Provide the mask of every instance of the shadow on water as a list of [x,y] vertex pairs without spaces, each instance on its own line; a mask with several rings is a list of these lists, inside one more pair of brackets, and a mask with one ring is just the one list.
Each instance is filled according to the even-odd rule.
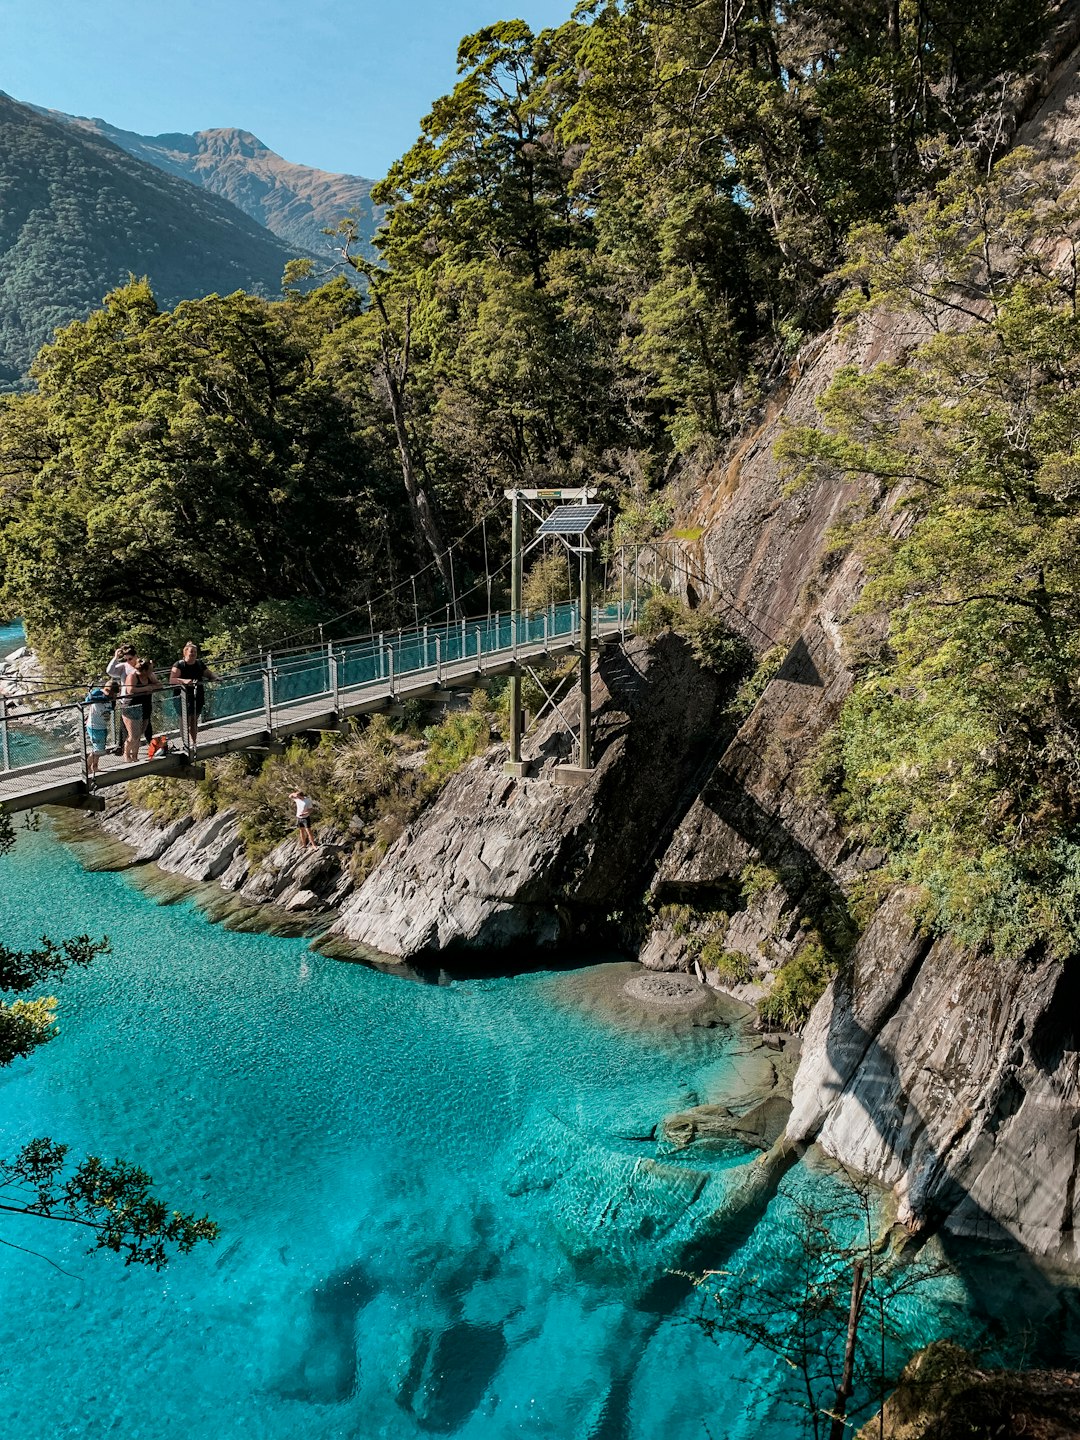
[[357,1324],[360,1313],[376,1296],[377,1288],[363,1265],[357,1263],[340,1268],[314,1287],[310,1295],[308,1313],[300,1344],[300,1354],[276,1388],[281,1397],[325,1405],[340,1403],[348,1399],[355,1390],[358,1371],[357,1346]]
[[405,1381],[399,1393],[399,1403],[413,1414],[422,1429],[435,1433],[449,1434],[459,1430],[478,1407],[506,1357],[508,1347],[502,1328],[497,1325],[459,1321],[438,1332],[427,1332],[419,1337]]

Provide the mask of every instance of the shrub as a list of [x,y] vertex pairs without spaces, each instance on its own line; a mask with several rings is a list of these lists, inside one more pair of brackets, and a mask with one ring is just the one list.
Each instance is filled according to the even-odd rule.
[[706,942],[701,952],[700,958],[702,966],[716,973],[721,984],[732,985],[750,983],[754,977],[754,966],[749,956],[742,952],[726,949],[721,936],[717,935]]
[[637,633],[644,638],[652,640],[667,630],[684,628],[689,613],[684,605],[678,598],[657,591],[647,599],[642,606],[637,626]]
[[148,811],[158,819],[167,822],[183,818],[193,813],[194,788],[191,783],[154,775],[149,775],[128,783],[126,788],[129,799],[136,805]]
[[729,714],[741,723],[752,711],[769,683],[779,673],[787,654],[787,646],[777,645],[771,648],[761,657],[753,671],[740,686],[729,708]]
[[425,774],[432,786],[439,787],[470,760],[486,748],[490,740],[490,721],[487,714],[471,709],[466,712],[449,712],[440,723],[425,730],[424,737],[429,746],[424,765]]
[[722,675],[736,674],[750,670],[753,664],[753,652],[747,641],[729,627],[719,615],[707,610],[699,610],[688,613],[681,627],[689,642],[693,656],[700,666]]
[[523,578],[522,591],[522,605],[525,610],[540,611],[573,598],[565,551],[561,545],[535,561]]
[[777,974],[772,990],[759,1006],[759,1017],[768,1025],[787,1031],[799,1031],[805,1024],[814,1006],[835,974],[837,966],[816,932],[811,932],[806,941],[794,957],[785,964]]
[[740,890],[747,907],[753,905],[781,882],[781,878],[778,872],[762,862],[751,862],[744,867],[740,874]]

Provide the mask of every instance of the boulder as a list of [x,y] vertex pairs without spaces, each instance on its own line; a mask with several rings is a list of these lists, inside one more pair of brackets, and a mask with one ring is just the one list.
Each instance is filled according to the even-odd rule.
[[667,840],[689,802],[702,760],[724,739],[721,681],[695,663],[685,642],[669,632],[652,646],[640,639],[602,650],[594,677],[596,767],[585,785],[566,789],[555,783],[554,770],[565,754],[556,721],[539,733],[536,772],[523,780],[504,773],[505,749],[496,747],[453,776],[436,802],[401,836],[345,906],[330,934],[394,958],[440,956],[456,949],[550,948],[597,930],[608,915],[639,902],[650,856]]

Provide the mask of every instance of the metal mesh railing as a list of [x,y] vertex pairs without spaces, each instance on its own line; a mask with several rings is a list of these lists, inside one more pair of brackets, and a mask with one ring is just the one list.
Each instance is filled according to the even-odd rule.
[[[286,722],[320,712],[332,714],[362,700],[366,693],[393,696],[404,681],[427,675],[432,681],[478,673],[514,657],[521,648],[535,654],[556,642],[563,646],[579,634],[581,617],[577,603],[569,603],[533,613],[499,614],[333,642],[303,652],[245,662],[205,684],[205,702],[198,720],[198,738],[257,737]],[[88,745],[85,727],[87,701],[35,706],[0,697],[0,764],[3,772],[33,777],[54,771],[89,778]],[[164,682],[151,696],[151,733],[168,735],[171,748],[193,754],[189,692]],[[593,622],[597,634],[623,628],[633,619],[633,606],[614,603],[594,607]],[[108,750],[124,743],[123,707],[117,702],[109,711]]]

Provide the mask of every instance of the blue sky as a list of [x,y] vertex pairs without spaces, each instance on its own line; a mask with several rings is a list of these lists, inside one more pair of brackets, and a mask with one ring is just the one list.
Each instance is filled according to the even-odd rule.
[[376,178],[413,142],[430,103],[454,84],[456,45],[461,36],[499,19],[523,18],[537,29],[567,20],[575,0],[299,0],[62,0],[0,0],[0,88],[15,98],[76,114],[102,117],[116,126],[149,135],[233,125],[251,131],[289,161]]

